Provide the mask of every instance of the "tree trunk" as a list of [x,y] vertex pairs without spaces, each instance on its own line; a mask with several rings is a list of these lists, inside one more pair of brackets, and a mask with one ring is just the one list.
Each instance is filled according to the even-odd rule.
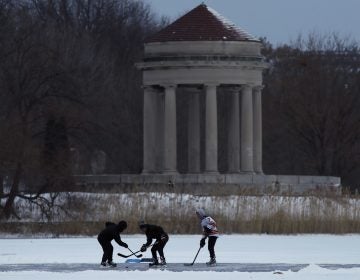
[[0,173],[0,195],[1,197],[4,193],[4,187],[3,183],[4,179],[2,175]]
[[18,162],[14,176],[13,181],[9,195],[9,196],[6,201],[4,208],[4,214],[6,219],[9,219],[11,215],[11,214],[15,214],[14,211],[13,207],[14,201],[19,190],[19,186],[22,170],[22,163],[20,162]]

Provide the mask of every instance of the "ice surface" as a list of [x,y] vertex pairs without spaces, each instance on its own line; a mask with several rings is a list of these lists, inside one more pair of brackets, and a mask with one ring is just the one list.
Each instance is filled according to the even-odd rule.
[[[201,250],[194,267],[187,268],[182,264],[191,262],[197,251],[200,235],[170,235],[170,239],[165,249],[165,254],[169,265],[168,269],[164,271],[146,268],[147,264],[124,264],[125,259],[116,256],[117,252],[127,253],[125,249],[114,244],[114,260],[120,264],[117,269],[100,269],[99,264],[102,252],[95,237],[91,238],[28,239],[10,238],[0,239],[0,279],[40,279],[84,279],[91,280],[103,277],[110,279],[158,279],[188,279],[205,280],[223,278],[227,280],[238,279],[305,279],[309,280],[336,279],[344,279],[349,280],[360,279],[360,235],[304,235],[284,236],[262,235],[224,235],[220,237],[216,245],[217,261],[221,264],[214,268],[207,268],[204,264],[208,259],[208,252],[206,247]],[[122,235],[122,239],[134,250],[138,249],[145,240],[144,235]],[[149,249],[143,257],[150,257]],[[183,271],[188,269],[192,271]]]

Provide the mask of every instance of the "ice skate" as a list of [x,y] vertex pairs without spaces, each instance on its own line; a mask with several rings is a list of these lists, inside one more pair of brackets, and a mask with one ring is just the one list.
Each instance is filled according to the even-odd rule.
[[149,263],[149,267],[155,267],[159,265],[159,263],[157,259],[158,258],[154,259],[153,258],[153,262]]
[[118,265],[112,261],[108,261],[107,264],[109,267],[115,267]]
[[206,265],[209,266],[216,266],[216,258],[214,257],[215,258],[210,258],[209,262],[206,262]]
[[168,265],[167,264],[166,261],[164,257],[162,257],[161,256],[159,265],[164,266]]

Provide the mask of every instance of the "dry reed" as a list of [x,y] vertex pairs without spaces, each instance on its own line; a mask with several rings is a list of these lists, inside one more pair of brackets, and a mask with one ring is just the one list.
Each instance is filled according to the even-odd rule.
[[168,233],[187,234],[200,233],[201,228],[194,212],[195,208],[204,208],[217,222],[222,233],[258,233],[281,234],[316,233],[326,233],[339,234],[360,232],[360,200],[358,196],[343,195],[331,193],[321,195],[314,193],[301,196],[287,194],[281,196],[274,194],[263,195],[259,194],[213,195],[206,196],[178,193],[170,193],[162,192],[152,193],[141,192],[137,193],[117,194],[75,193],[60,195],[59,200],[51,215],[41,215],[40,210],[21,200],[17,201],[17,210],[24,213],[24,221],[2,221],[0,232],[11,233],[34,234],[39,233],[57,236],[61,234],[78,235],[96,235],[104,226],[105,221],[112,221],[116,222],[123,219],[127,221],[129,226],[125,233],[139,233],[138,226],[139,220],[161,225]]

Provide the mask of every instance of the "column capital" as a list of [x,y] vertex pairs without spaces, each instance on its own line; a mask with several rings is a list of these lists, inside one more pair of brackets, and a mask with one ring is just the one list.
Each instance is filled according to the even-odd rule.
[[176,89],[178,85],[176,84],[171,83],[168,83],[160,85],[165,89],[169,88],[172,89]]
[[260,91],[263,89],[264,89],[265,86],[263,85],[256,85],[252,88],[255,90]]
[[216,87],[220,85],[220,83],[212,82],[206,82],[205,84],[204,82],[204,87]]
[[250,88],[250,90],[255,86],[252,84],[244,84],[240,85],[241,90],[249,90]]
[[143,85],[141,88],[145,91],[156,93],[159,93],[160,91],[158,87],[154,85]]
[[241,89],[242,89],[241,85],[233,85],[235,86],[230,86],[226,88],[226,91],[229,91],[231,93],[240,93]]

